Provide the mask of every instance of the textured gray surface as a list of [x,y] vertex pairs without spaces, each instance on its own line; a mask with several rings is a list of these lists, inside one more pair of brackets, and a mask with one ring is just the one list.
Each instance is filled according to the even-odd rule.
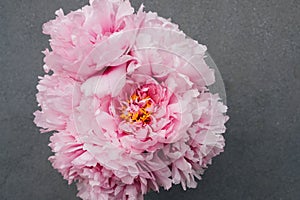
[[[178,186],[168,192],[162,192],[158,195],[153,193],[147,195],[145,199],[207,199],[211,200],[260,199],[296,200],[300,198],[300,105],[300,2],[296,0],[221,0],[164,0],[144,1],[146,10],[157,11],[162,17],[170,17],[190,36],[207,45],[223,76],[227,92],[227,101],[230,108],[229,113],[231,117],[226,135],[227,144],[225,153],[213,160],[214,164],[206,172],[198,188],[184,192]],[[0,200],[7,200],[23,199],[27,200],[36,199],[50,200],[57,199],[75,199],[76,191],[75,186],[69,186],[51,166],[47,159],[51,153],[47,145],[49,135],[41,135],[32,122],[32,112],[37,109],[35,99],[37,76],[42,74],[43,57],[40,52],[48,45],[47,38],[41,34],[41,25],[54,17],[54,11],[61,7],[67,12],[79,8],[87,2],[82,0],[30,0],[0,0],[0,64],[1,68],[0,79],[0,126],[1,130],[0,147]],[[141,1],[133,0],[133,5],[137,8]]]

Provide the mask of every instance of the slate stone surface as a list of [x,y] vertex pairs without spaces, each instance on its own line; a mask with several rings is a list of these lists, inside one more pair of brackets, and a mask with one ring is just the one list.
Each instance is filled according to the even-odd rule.
[[[206,45],[219,68],[225,82],[230,119],[225,137],[227,142],[226,151],[214,160],[212,165],[206,172],[197,189],[190,190],[185,192],[178,186],[167,192],[161,190],[160,194],[151,193],[144,199],[151,200],[157,199],[190,200],[198,199],[221,200],[250,200],[254,199],[275,200],[295,200],[300,198],[300,105],[300,2],[296,0],[188,0],[144,0],[146,10],[157,11],[161,16],[171,18],[188,35]],[[0,7],[0,156],[0,200],[23,200],[40,199],[45,200],[76,199],[76,189],[74,185],[69,186],[51,166],[47,158],[52,153],[47,146],[49,135],[39,133],[33,122],[33,113],[37,108],[35,100],[37,77],[42,74],[43,56],[40,52],[48,46],[48,37],[41,34],[41,27],[43,23],[53,18],[55,9],[62,8],[67,12],[74,10],[86,4],[88,0],[0,0]],[[141,1],[132,0],[133,5],[138,8]]]

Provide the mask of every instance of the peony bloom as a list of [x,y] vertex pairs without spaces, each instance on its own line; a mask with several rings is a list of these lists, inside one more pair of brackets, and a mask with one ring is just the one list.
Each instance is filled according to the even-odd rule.
[[46,50],[45,64],[46,71],[51,70],[54,74],[43,77],[39,83],[37,97],[41,110],[35,112],[35,123],[46,131],[57,131],[51,138],[50,147],[55,154],[49,158],[53,165],[69,183],[76,182],[79,191],[78,196],[84,199],[141,199],[150,190],[158,191],[162,187],[167,190],[174,184],[181,184],[184,189],[197,187],[196,181],[211,162],[212,158],[222,152],[225,144],[222,134],[226,129],[224,125],[229,118],[225,115],[227,109],[217,94],[210,93],[208,86],[215,82],[213,70],[208,67],[204,60],[206,56],[206,47],[187,37],[176,25],[154,13],[143,12],[143,6],[135,15],[129,1],[113,0],[94,0],[80,10],[64,15],[61,10],[57,12],[58,17],[44,25],[44,33],[50,34],[52,51]]

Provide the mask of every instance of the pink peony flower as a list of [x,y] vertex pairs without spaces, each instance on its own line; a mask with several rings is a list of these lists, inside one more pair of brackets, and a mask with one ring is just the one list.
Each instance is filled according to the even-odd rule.
[[206,47],[187,37],[176,25],[154,13],[145,13],[142,6],[135,15],[129,1],[113,0],[95,0],[80,10],[64,15],[61,10],[57,12],[58,17],[44,25],[44,33],[50,34],[52,51],[46,50],[45,65],[46,71],[52,70],[54,75],[47,75],[39,81],[37,99],[42,110],[35,112],[35,123],[42,128],[42,132],[55,130],[49,145],[54,153],[49,159],[53,165],[69,183],[76,182],[79,191],[78,196],[84,199],[141,199],[150,190],[158,191],[162,187],[167,190],[174,184],[181,184],[184,189],[197,187],[196,181],[211,162],[212,158],[222,152],[225,144],[222,134],[226,129],[224,125],[229,118],[225,115],[227,109],[217,94],[212,94],[207,87],[215,82],[213,70],[205,64]]

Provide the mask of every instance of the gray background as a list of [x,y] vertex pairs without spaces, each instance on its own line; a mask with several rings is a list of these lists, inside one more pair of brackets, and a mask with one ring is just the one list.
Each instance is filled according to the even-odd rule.
[[[163,191],[159,194],[151,193],[145,197],[149,200],[160,199],[207,199],[211,200],[260,199],[296,200],[300,198],[300,108],[299,103],[300,89],[300,2],[296,0],[161,0],[153,1],[145,0],[146,10],[157,11],[162,17],[171,17],[187,35],[207,45],[211,54],[223,76],[227,92],[227,101],[230,109],[228,113],[232,119],[227,124],[228,130],[225,136],[227,141],[226,151],[214,160],[214,164],[208,169],[199,184],[198,188],[185,192],[178,186],[167,192]],[[42,74],[43,56],[40,52],[48,46],[48,37],[41,34],[41,27],[43,23],[53,18],[55,9],[63,8],[66,13],[87,4],[87,0],[0,0],[0,68],[0,137],[0,200],[39,199],[45,200],[68,199],[75,199],[76,189],[74,185],[69,186],[51,166],[47,159],[51,152],[47,146],[49,135],[40,133],[32,122],[33,118],[32,114],[37,108],[35,99],[37,76]],[[133,5],[137,8],[141,1],[133,0]]]

